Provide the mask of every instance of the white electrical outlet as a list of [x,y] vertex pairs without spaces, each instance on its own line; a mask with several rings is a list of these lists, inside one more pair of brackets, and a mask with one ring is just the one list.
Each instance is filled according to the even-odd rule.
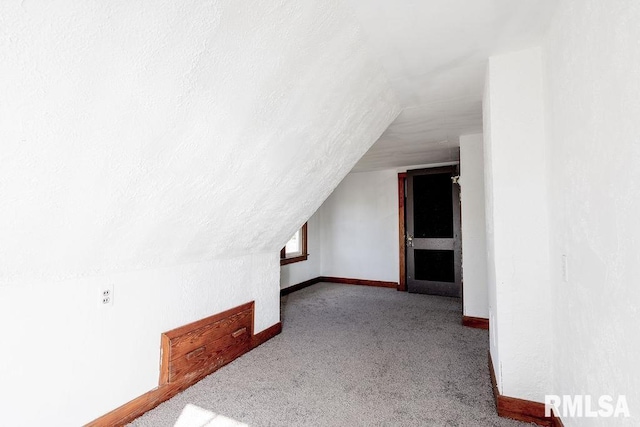
[[569,273],[568,258],[566,254],[562,254],[562,274],[564,282],[569,282]]
[[99,287],[99,294],[98,296],[99,306],[104,308],[113,306],[114,298],[114,289],[113,284],[106,284]]

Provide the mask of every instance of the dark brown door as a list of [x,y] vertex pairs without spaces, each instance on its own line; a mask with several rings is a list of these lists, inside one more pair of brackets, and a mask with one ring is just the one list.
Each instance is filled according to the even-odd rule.
[[455,297],[461,297],[461,258],[460,209],[459,188],[452,178],[457,175],[457,166],[407,171],[406,229],[407,273],[407,288],[409,292]]

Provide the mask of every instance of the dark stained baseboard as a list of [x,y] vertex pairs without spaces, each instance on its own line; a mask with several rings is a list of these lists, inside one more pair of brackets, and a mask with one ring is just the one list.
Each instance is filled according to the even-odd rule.
[[497,412],[500,417],[513,419],[536,424],[541,426],[554,427],[563,427],[562,421],[554,414],[550,417],[545,416],[545,405],[542,403],[521,399],[501,395],[498,389],[492,359],[489,352],[488,362],[494,398]]
[[280,294],[282,296],[287,295],[291,293],[305,288],[321,282],[356,285],[391,288],[398,289],[398,282],[391,282],[371,280],[358,279],[322,276],[318,276],[318,277],[296,284],[286,288],[281,289]]
[[553,423],[552,426],[555,427],[564,427],[564,425],[560,418],[556,416],[555,417],[555,413],[552,418],[553,419]]
[[463,316],[462,321],[462,325],[466,327],[489,330],[489,319],[469,316]]
[[280,295],[282,296],[287,295],[291,293],[305,288],[311,286],[320,282],[320,277],[316,277],[316,278],[311,279],[291,286],[280,290]]
[[264,343],[282,332],[282,323],[278,322],[270,327],[252,336],[251,345],[251,349],[253,349]]
[[190,386],[192,384],[178,383],[173,383],[160,386],[138,397],[127,403],[85,425],[85,427],[119,427],[124,426],[149,411],[153,409],[161,403],[169,399]]
[[320,276],[319,278],[321,282],[326,282],[343,284],[358,285],[366,286],[381,287],[392,288],[397,289],[399,283],[395,282],[391,282],[372,280],[368,280],[336,277]]
[[[163,384],[89,423],[84,427],[117,427],[124,426],[149,411],[153,409],[163,402],[173,397],[182,391],[198,382],[202,378],[194,378],[194,380],[176,382]],[[282,323],[278,322],[265,330],[251,337],[251,349],[257,347],[280,333],[282,329]]]

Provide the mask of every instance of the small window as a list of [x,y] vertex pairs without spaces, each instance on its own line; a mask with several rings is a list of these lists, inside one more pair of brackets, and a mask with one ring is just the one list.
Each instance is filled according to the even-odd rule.
[[308,255],[307,252],[307,224],[305,223],[292,237],[281,251],[281,265],[284,265],[301,261],[307,260]]

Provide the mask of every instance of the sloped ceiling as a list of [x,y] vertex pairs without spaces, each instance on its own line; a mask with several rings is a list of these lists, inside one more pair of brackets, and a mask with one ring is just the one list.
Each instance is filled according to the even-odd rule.
[[374,0],[348,0],[365,32],[368,41],[383,65],[400,100],[403,111],[356,166],[353,171],[359,171],[458,160],[459,135],[482,132],[482,118],[481,103],[487,59],[490,55],[524,48],[539,43],[557,5],[557,0],[410,0],[396,1]]
[[352,13],[337,1],[244,1],[240,2],[174,1],[45,2],[35,1],[1,3],[0,12],[0,139],[2,146],[0,161],[0,283],[63,278],[278,250],[287,239],[318,207],[401,110],[379,61],[372,57]]

